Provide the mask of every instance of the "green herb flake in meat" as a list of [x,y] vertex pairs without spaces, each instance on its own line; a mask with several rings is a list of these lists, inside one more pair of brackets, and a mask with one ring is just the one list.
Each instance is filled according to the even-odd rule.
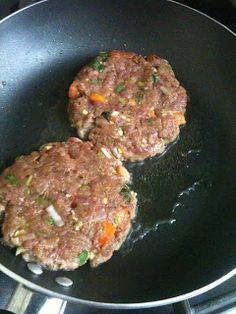
[[122,82],[121,84],[118,84],[115,89],[115,93],[119,94],[125,90],[125,86]]
[[98,85],[99,83],[99,79],[91,79],[90,82],[91,84]]
[[89,257],[89,252],[87,250],[83,250],[78,256],[77,258],[77,262],[79,266],[81,266],[85,264],[86,264],[87,261]]
[[100,52],[99,55],[101,61],[103,62],[107,61],[108,57],[108,53],[106,52]]
[[45,197],[41,195],[39,195],[36,199],[36,203],[39,205],[41,205],[49,203],[49,200]]
[[97,157],[100,159],[104,157],[104,155],[100,150],[97,154]]
[[111,116],[111,112],[107,111],[103,111],[105,112],[102,112],[101,116],[108,121],[110,120]]
[[90,68],[91,67],[95,70],[99,72],[103,72],[105,68],[105,67],[99,60],[95,58],[90,64]]
[[156,84],[158,81],[158,77],[156,73],[153,73],[152,75],[152,79],[153,85],[157,85]]
[[5,176],[4,177],[4,178],[10,185],[15,186],[15,187],[19,185],[20,181],[18,180],[14,174],[9,174]]
[[139,103],[143,100],[144,96],[143,94],[139,93],[138,92],[135,96],[135,99],[137,103]]
[[17,160],[15,161],[20,160],[24,158],[24,155],[19,155],[21,156],[18,156],[14,159]]
[[54,218],[48,217],[46,221],[48,225],[52,225],[51,226],[55,225],[55,223],[53,219]]
[[123,199],[126,203],[130,203],[131,199],[132,199],[131,194],[131,192],[129,186],[125,184],[122,189],[121,188],[120,194],[123,198]]

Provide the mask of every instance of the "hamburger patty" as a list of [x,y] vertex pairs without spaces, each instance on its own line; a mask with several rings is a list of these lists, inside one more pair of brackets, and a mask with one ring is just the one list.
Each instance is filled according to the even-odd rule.
[[103,146],[95,146],[90,142],[83,142],[77,138],[71,138],[65,143],[53,143],[45,145],[39,152],[34,152],[27,156],[20,157],[14,164],[5,170],[0,177],[0,210],[5,211],[5,215],[2,230],[5,243],[10,246],[17,248],[16,254],[21,254],[26,261],[35,261],[51,270],[56,270],[60,269],[71,270],[81,266],[89,260],[92,267],[110,259],[114,250],[118,250],[125,239],[131,225],[131,219],[135,216],[136,194],[128,189],[129,174],[120,161],[112,156],[108,149]]
[[116,157],[122,160],[129,160],[133,161],[140,160],[162,153],[165,149],[165,145],[175,140],[179,133],[179,126],[185,123],[184,115],[187,102],[187,95],[185,90],[178,82],[171,67],[167,61],[154,55],[149,56],[145,58],[134,53],[117,51],[112,51],[108,53],[102,52],[79,72],[69,89],[69,103],[68,110],[71,123],[77,130],[80,138],[90,140],[94,143],[99,143],[108,147]]

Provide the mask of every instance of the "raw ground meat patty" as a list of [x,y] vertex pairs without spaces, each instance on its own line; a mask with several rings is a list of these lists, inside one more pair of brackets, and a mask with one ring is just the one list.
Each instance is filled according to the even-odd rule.
[[131,219],[135,216],[136,194],[130,191],[127,185],[130,176],[126,169],[122,166],[120,161],[112,156],[108,149],[97,145],[95,148],[91,142],[83,142],[77,138],[71,138],[65,143],[57,143],[47,144],[38,152],[34,152],[27,156],[20,157],[12,166],[4,170],[0,178],[0,208],[5,214],[2,230],[5,243],[12,247],[17,247],[16,254],[21,254],[27,261],[32,260],[52,270],[63,269],[70,270],[82,265],[88,260],[93,267],[110,259],[114,250],[118,250],[125,239],[131,225]]
[[179,133],[179,126],[185,123],[184,115],[187,102],[187,97],[185,89],[178,82],[171,67],[167,61],[154,55],[149,56],[145,58],[134,53],[117,51],[112,51],[108,53],[103,52],[80,71],[69,89],[69,116],[73,126],[77,128],[79,137],[83,139],[88,139],[95,143],[99,143],[109,147],[113,154],[122,160],[129,160],[133,161],[140,160],[162,153],[165,149],[165,145],[175,140]]

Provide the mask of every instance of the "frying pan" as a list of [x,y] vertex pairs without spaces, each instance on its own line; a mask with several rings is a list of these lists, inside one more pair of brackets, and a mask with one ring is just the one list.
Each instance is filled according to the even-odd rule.
[[[78,0],[56,1],[43,1],[5,19],[0,25],[0,162],[1,170],[12,163],[16,156],[29,153],[46,142],[66,140],[70,135],[75,135],[75,131],[70,127],[67,116],[67,91],[69,85],[80,68],[100,51],[116,49],[131,51],[146,55],[154,53],[169,60],[178,78],[188,91],[190,99],[187,110],[187,125],[181,130],[180,137],[175,144],[170,146],[164,156],[148,159],[144,162],[126,165],[133,174],[133,188],[138,194],[139,205],[132,232],[121,250],[115,254],[111,260],[95,269],[90,269],[88,265],[71,272],[54,272],[46,271],[39,277],[29,272],[24,261],[19,257],[15,257],[14,251],[0,245],[1,270],[31,289],[75,302],[106,307],[128,308],[157,306],[182,300],[204,292],[236,274],[236,183],[235,179],[236,167],[235,159],[236,135],[236,44],[235,35],[227,28],[201,13],[172,1]],[[60,275],[73,279],[74,284],[67,289],[55,284],[55,278]]]

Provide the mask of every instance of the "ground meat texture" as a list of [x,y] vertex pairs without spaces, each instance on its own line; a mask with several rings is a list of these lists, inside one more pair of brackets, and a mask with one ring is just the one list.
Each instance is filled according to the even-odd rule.
[[23,259],[36,261],[40,264],[52,270],[64,269],[71,270],[81,266],[89,260],[92,267],[110,259],[114,251],[118,249],[125,239],[131,225],[131,219],[135,216],[136,194],[128,189],[127,184],[130,178],[129,174],[118,159],[116,159],[106,147],[97,145],[96,147],[90,142],[83,142],[77,138],[71,138],[65,143],[54,143],[45,145],[39,152],[34,152],[30,155],[21,157],[11,166],[4,171],[0,177],[0,210],[5,212],[2,230],[5,243],[12,247],[17,247],[16,254],[22,254]]
[[185,89],[179,84],[169,63],[155,55],[151,55],[145,58],[134,53],[117,51],[112,51],[108,53],[102,53],[79,72],[69,89],[69,105],[68,109],[70,120],[73,126],[77,128],[79,137],[83,139],[89,139],[94,143],[98,143],[109,147],[113,154],[122,160],[129,160],[133,161],[140,160],[162,153],[166,145],[176,139],[179,133],[179,126],[185,124],[185,119],[184,115],[187,102],[187,95]]

